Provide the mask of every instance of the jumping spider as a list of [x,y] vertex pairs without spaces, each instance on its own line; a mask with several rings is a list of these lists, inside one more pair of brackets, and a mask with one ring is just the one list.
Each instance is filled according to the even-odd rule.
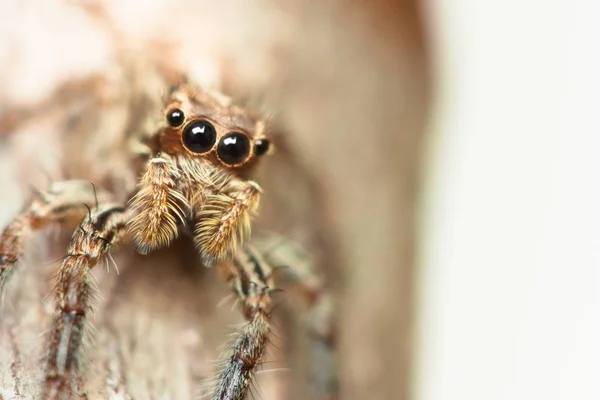
[[106,189],[81,180],[55,181],[48,190],[38,192],[22,211],[9,223],[0,236],[0,292],[4,287],[24,253],[25,246],[34,232],[54,223],[62,223],[74,218],[83,219],[72,235],[66,254],[56,274],[54,293],[56,300],[56,311],[48,337],[48,351],[42,390],[42,399],[58,399],[74,395],[80,370],[79,355],[90,315],[95,289],[90,270],[101,260],[108,256],[116,245],[130,244],[142,255],[168,245],[183,232],[191,235],[205,266],[214,266],[222,273],[243,305],[243,313],[248,322],[240,332],[219,375],[212,399],[242,400],[248,392],[254,370],[264,354],[270,333],[271,294],[274,289],[271,269],[259,252],[245,242],[250,232],[251,219],[256,212],[261,196],[261,187],[251,179],[252,173],[260,159],[270,152],[270,142],[263,118],[231,103],[230,99],[220,94],[203,91],[183,82],[172,88],[164,100],[162,117],[154,129],[137,136],[130,134],[134,157],[145,162],[137,188],[127,195],[128,203],[113,202],[116,197]]

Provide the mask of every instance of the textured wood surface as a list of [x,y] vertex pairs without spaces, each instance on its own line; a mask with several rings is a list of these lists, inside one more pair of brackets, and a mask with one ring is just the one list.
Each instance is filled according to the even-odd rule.
[[[252,5],[232,1],[230,8],[203,1],[164,10],[186,10],[185,15],[147,11],[138,15],[113,5],[117,19],[131,37],[157,36],[157,32],[170,32],[177,54],[158,53],[176,59],[207,80],[221,73],[228,91],[258,96],[285,128],[279,151],[261,168],[261,181],[266,191],[259,227],[286,235],[300,242],[323,272],[335,300],[334,336],[339,370],[339,399],[409,399],[411,351],[411,306],[420,162],[428,100],[428,67],[420,15],[413,1],[375,1],[348,6],[348,2],[273,2],[265,0]],[[102,295],[93,322],[99,333],[89,353],[85,380],[89,399],[189,399],[198,394],[199,381],[214,376],[212,362],[218,359],[226,336],[241,318],[230,302],[217,306],[230,291],[213,270],[199,268],[192,246],[184,240],[174,248],[141,257],[126,249],[115,258],[120,272],[95,269]],[[41,368],[43,334],[51,314],[50,277],[64,251],[68,231],[37,234],[24,263],[8,287],[0,320],[0,392],[5,399],[34,399]],[[289,399],[324,398],[321,391],[329,385],[330,360],[309,340],[305,296],[291,288],[280,296],[275,319],[277,338],[263,372],[257,375],[261,399]],[[87,174],[96,162],[59,150],[70,146],[63,132],[52,132],[57,115],[45,115],[16,134],[0,140],[0,223],[4,223],[18,210],[30,184],[44,184],[44,168],[57,178],[66,167],[71,175]],[[4,106],[27,102],[36,93],[31,82],[44,81],[48,88],[39,88],[39,99],[70,74],[66,72],[51,74],[45,80],[27,75],[44,69],[24,49],[13,53],[12,78],[0,100]],[[41,15],[66,32],[93,31],[110,45],[115,41],[68,4],[57,2],[55,11],[45,13],[48,6],[15,10],[13,15],[40,19]],[[50,37],[65,56],[64,65],[74,65],[83,76],[89,70],[70,62],[68,39]],[[26,39],[27,31],[14,29],[12,48]],[[228,60],[211,69],[206,57]],[[96,54],[103,54],[103,45],[97,45]],[[203,24],[193,24],[210,14]]]

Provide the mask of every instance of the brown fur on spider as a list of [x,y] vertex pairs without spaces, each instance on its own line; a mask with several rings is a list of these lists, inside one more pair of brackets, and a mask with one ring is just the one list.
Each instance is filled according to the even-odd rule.
[[133,154],[146,162],[138,186],[127,204],[111,202],[111,193],[81,180],[54,182],[49,190],[37,193],[25,209],[10,222],[0,236],[0,292],[4,288],[23,253],[27,241],[33,232],[51,224],[83,217],[68,246],[66,256],[57,272],[55,285],[56,311],[48,341],[48,352],[42,398],[47,399],[71,398],[76,389],[80,366],[80,355],[96,291],[90,270],[118,244],[130,243],[142,254],[167,246],[182,232],[192,233],[195,244],[206,266],[216,266],[223,274],[242,303],[244,315],[248,321],[237,338],[216,382],[212,399],[242,400],[248,392],[254,370],[264,354],[270,331],[271,294],[273,286],[271,269],[256,250],[244,243],[250,232],[251,220],[257,209],[261,193],[260,186],[251,180],[252,172],[260,158],[270,151],[264,119],[232,104],[228,98],[220,94],[204,92],[184,82],[173,88],[166,97],[162,117],[154,128],[131,140]]

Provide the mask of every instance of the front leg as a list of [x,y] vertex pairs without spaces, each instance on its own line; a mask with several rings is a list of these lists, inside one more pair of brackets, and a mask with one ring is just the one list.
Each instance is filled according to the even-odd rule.
[[92,269],[103,256],[107,255],[113,245],[123,238],[130,215],[122,206],[107,203],[98,207],[88,215],[74,233],[68,247],[67,254],[56,276],[56,312],[50,332],[47,365],[45,377],[43,399],[48,400],[67,398],[74,398],[74,379],[79,371],[79,352],[86,329],[86,320],[92,310],[91,303],[95,293],[95,285],[90,274]]
[[259,185],[252,181],[240,181],[236,180],[229,185],[225,191],[207,196],[205,202],[196,216],[198,220],[195,226],[194,239],[206,266],[211,266],[218,261],[233,257],[241,243],[249,236],[251,227],[251,219],[254,215],[258,207],[262,191]]
[[241,301],[244,315],[247,321],[233,344],[230,352],[217,379],[211,400],[244,400],[251,387],[255,371],[263,356],[270,338],[271,330],[270,322],[273,285],[272,272],[270,267],[256,250],[250,246],[246,246],[238,252],[232,262],[219,263],[218,267],[229,283],[234,292]]

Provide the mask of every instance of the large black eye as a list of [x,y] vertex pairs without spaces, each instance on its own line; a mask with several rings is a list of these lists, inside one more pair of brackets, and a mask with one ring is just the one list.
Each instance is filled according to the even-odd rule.
[[187,125],[183,133],[183,143],[189,150],[195,153],[205,153],[212,149],[216,140],[216,131],[213,125],[207,121],[199,120],[191,122]]
[[168,111],[167,116],[167,121],[171,127],[178,127],[182,125],[185,119],[185,116],[183,112],[179,109],[173,109]]
[[270,141],[267,139],[258,139],[254,141],[255,153],[256,155],[261,156],[268,152],[270,145]]
[[220,141],[217,148],[217,155],[222,162],[229,165],[236,165],[244,162],[250,153],[250,142],[246,135],[235,131],[234,133],[230,133],[224,136]]

